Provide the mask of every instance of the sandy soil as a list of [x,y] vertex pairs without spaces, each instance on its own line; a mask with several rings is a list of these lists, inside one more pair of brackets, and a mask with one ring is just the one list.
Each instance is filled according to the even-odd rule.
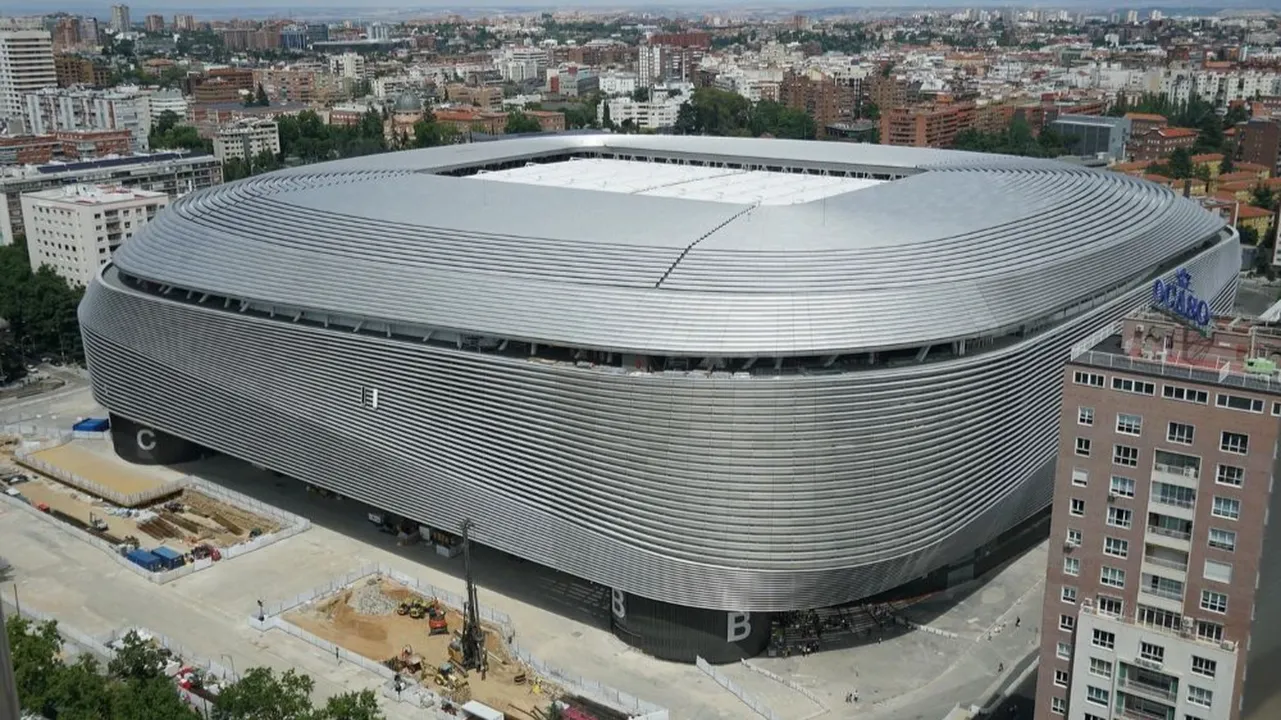
[[33,457],[63,470],[81,477],[88,481],[125,495],[148,492],[176,485],[173,481],[156,476],[120,461],[100,454],[74,443],[70,443],[34,453]]
[[[36,506],[42,503],[87,523],[93,514],[107,522],[109,533],[121,539],[131,535],[137,537],[143,547],[149,549],[162,545],[184,553],[203,541],[224,548],[247,540],[251,528],[259,528],[268,533],[277,529],[274,523],[190,490],[183,490],[181,502],[197,508],[206,515],[215,513],[239,525],[240,533],[234,534],[216,522],[198,513],[182,512],[176,515],[194,523],[202,529],[199,533],[190,533],[184,528],[178,538],[156,538],[139,529],[137,521],[132,518],[109,515],[106,511],[107,503],[93,496],[49,478],[36,475],[34,480],[14,486]],[[162,510],[162,503],[151,507],[155,511]],[[28,476],[34,476],[33,472],[25,471]]]
[[[318,636],[374,661],[383,662],[396,655],[408,646],[414,654],[421,655],[426,665],[436,666],[448,660],[448,646],[454,632],[462,630],[462,614],[454,608],[446,608],[450,634],[429,636],[427,619],[417,620],[396,614],[373,616],[359,614],[348,602],[353,590],[349,590],[286,614],[286,620]],[[534,690],[534,676],[529,672],[527,684],[518,685],[513,682],[515,675],[525,669],[509,660],[500,637],[489,629],[485,647],[500,658],[491,658],[489,671],[484,680],[475,672],[469,673],[468,679],[472,698],[516,718],[529,718],[534,707],[545,708],[550,699],[546,693],[550,688],[543,686],[537,695]],[[415,594],[400,584],[385,578],[381,580],[383,592],[399,602],[409,598]],[[432,686],[432,678],[428,676],[424,684]]]

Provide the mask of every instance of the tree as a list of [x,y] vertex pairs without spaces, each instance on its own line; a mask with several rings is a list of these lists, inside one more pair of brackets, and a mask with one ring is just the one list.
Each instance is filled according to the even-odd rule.
[[651,89],[647,87],[639,87],[631,93],[631,99],[637,102],[648,102],[651,98]]
[[312,711],[310,695],[314,688],[314,682],[309,676],[297,673],[291,669],[284,672],[278,679],[270,668],[252,668],[236,682],[223,689],[213,712],[212,720],[303,720],[311,717]]
[[179,123],[180,118],[173,110],[164,110],[158,117],[152,128],[153,135],[157,133],[162,135],[167,133]]
[[110,676],[125,680],[144,680],[163,676],[163,672],[166,660],[164,652],[152,642],[143,638],[135,631],[130,631],[121,640],[114,656],[108,663],[107,669]]
[[254,105],[266,107],[270,106],[270,102],[262,84],[261,83],[257,84]]
[[611,111],[609,101],[602,101],[603,107],[601,124],[604,128],[612,130],[615,127],[611,117]]
[[505,134],[533,133],[542,131],[542,127],[536,119],[518,110],[513,110],[508,116],[505,128]]
[[59,667],[57,657],[63,645],[55,622],[48,622],[38,626],[18,616],[8,616],[6,626],[19,701],[22,706],[31,709],[47,707]]
[[1219,165],[1219,175],[1224,175],[1234,172],[1235,168],[1232,148],[1228,148],[1223,154],[1223,159]]
[[1193,177],[1194,170],[1191,152],[1185,148],[1178,148],[1171,155],[1167,162],[1167,166],[1170,172],[1170,176],[1176,179],[1183,179]]
[[1275,205],[1277,201],[1275,194],[1271,188],[1261,182],[1251,190],[1252,196],[1252,204],[1258,207],[1269,209],[1275,209]]
[[0,316],[9,322],[11,336],[27,359],[44,355],[56,355],[76,363],[84,360],[76,310],[83,294],[83,288],[72,287],[47,265],[32,273],[25,243],[15,238],[15,243],[0,248]]
[[371,689],[358,692],[350,692],[330,697],[323,708],[317,714],[316,720],[384,720],[384,716],[377,702],[377,696]]

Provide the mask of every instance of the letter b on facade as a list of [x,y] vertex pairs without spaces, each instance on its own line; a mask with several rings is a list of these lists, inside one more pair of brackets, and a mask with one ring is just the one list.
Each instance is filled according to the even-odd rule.
[[751,614],[747,612],[727,612],[727,642],[733,643],[747,639],[751,634]]

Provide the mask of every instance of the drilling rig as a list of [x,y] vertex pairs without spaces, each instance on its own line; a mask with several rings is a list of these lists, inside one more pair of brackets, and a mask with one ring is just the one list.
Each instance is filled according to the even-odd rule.
[[475,526],[470,519],[465,519],[461,525],[467,597],[464,610],[465,615],[461,638],[464,669],[479,670],[484,678],[487,667],[484,632],[479,620],[477,592],[473,576],[470,555],[470,530]]

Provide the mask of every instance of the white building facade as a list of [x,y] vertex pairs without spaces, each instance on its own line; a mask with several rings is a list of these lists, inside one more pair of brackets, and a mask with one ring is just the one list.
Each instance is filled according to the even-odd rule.
[[72,285],[85,286],[110,259],[117,248],[169,203],[166,193],[103,185],[72,185],[22,195],[21,202],[31,268],[35,270],[47,265]]
[[280,154],[280,144],[278,126],[275,121],[263,119],[244,119],[219,130],[213,141],[214,156],[222,163],[232,158],[250,160],[265,151],[274,154]]
[[0,32],[0,121],[9,126],[19,125],[24,115],[22,95],[47,87],[56,87],[57,79],[50,32],[41,30]]
[[148,99],[142,92],[123,90],[91,90],[75,88],[45,88],[23,95],[24,120],[26,131],[32,134],[48,134],[60,131],[129,130],[133,138],[133,150],[138,153],[148,151],[152,116]]

